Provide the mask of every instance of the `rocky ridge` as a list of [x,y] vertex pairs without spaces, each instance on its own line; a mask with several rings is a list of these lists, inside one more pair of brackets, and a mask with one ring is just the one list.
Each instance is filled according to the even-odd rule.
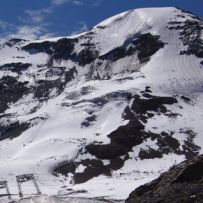
[[169,171],[164,173],[157,179],[151,182],[139,187],[134,191],[130,195],[126,201],[126,203],[156,203],[160,202],[167,203],[176,203],[180,202],[187,203],[203,203],[203,154],[192,159],[190,159],[172,167]]

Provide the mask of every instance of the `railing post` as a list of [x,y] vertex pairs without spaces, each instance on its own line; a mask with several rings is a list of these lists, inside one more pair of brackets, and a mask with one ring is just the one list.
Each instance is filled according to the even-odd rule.
[[11,199],[11,195],[9,189],[7,181],[5,182],[6,190],[8,195],[8,199]]
[[5,196],[8,196],[8,199],[11,199],[11,195],[9,190],[7,181],[0,181],[0,189],[6,189],[7,195]]
[[37,194],[40,195],[41,193],[41,192],[37,183],[35,177],[33,177],[33,182],[35,187],[37,191]]
[[22,198],[23,196],[23,195],[21,187],[21,182],[19,177],[17,175],[16,179],[18,187],[19,193],[19,197]]

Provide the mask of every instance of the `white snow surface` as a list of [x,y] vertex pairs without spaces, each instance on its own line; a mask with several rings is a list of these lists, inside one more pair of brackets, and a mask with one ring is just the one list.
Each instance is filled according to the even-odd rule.
[[[86,145],[95,141],[107,144],[110,140],[107,135],[122,125],[127,124],[122,118],[122,113],[129,102],[124,99],[112,100],[103,106],[98,107],[87,101],[117,91],[126,91],[134,93],[141,91],[148,85],[152,87],[153,92],[157,95],[171,96],[175,94],[186,95],[193,98],[194,105],[188,104],[180,100],[178,104],[171,107],[173,111],[183,115],[174,119],[163,116],[157,115],[149,120],[146,126],[147,129],[156,132],[173,130],[177,133],[180,128],[184,129],[189,127],[197,133],[195,141],[198,145],[202,146],[201,153],[203,153],[203,127],[201,123],[203,119],[203,96],[202,92],[203,78],[203,70],[200,66],[200,60],[192,55],[179,55],[180,50],[185,48],[179,38],[178,31],[165,29],[167,22],[176,18],[181,11],[175,8],[163,8],[136,9],[115,16],[96,25],[92,31],[96,33],[93,39],[99,51],[100,56],[122,45],[126,39],[141,33],[150,33],[160,35],[160,39],[167,44],[151,57],[150,61],[140,67],[136,56],[126,57],[110,64],[112,76],[110,80],[86,80],[85,76],[91,65],[83,67],[69,60],[54,63],[60,66],[66,66],[67,70],[76,65],[78,75],[72,82],[68,83],[65,89],[60,95],[56,95],[54,89],[51,96],[47,101],[41,102],[36,100],[31,93],[15,103],[11,103],[5,114],[10,114],[10,120],[0,119],[1,123],[16,121],[23,122],[32,120],[32,126],[18,137],[11,140],[7,139],[0,142],[0,180],[7,180],[12,194],[17,194],[18,190],[15,179],[16,175],[34,173],[42,194],[57,195],[59,191],[65,191],[69,188],[76,191],[86,190],[86,193],[75,193],[68,195],[74,197],[104,197],[116,199],[126,199],[129,194],[135,188],[158,177],[160,173],[169,169],[173,164],[178,163],[186,158],[172,154],[166,155],[161,159],[139,160],[137,156],[140,148],[150,146],[156,149],[156,143],[148,140],[136,147],[129,154],[130,158],[120,170],[113,172],[112,177],[102,175],[92,179],[83,184],[74,185],[69,179],[72,177],[54,176],[52,172],[55,167],[64,161],[76,160],[81,158],[80,149]],[[45,79],[46,68],[38,68],[37,64],[45,64],[49,58],[47,54],[41,53],[32,55],[15,47],[11,48],[6,46],[0,49],[0,65],[13,62],[32,63],[32,67],[19,77],[20,81],[31,81],[35,83],[33,77]],[[92,110],[97,119],[87,128],[82,128],[81,124]],[[32,184],[27,183],[25,190],[27,197],[35,192]],[[7,75],[16,76],[10,71],[0,71],[0,77]],[[81,94],[83,88],[88,89],[88,94]],[[43,40],[46,41],[56,41],[61,38]],[[72,36],[69,38],[83,37],[84,33],[78,36]],[[85,167],[81,166],[76,170],[83,171]],[[104,67],[101,66],[99,71],[102,75]],[[178,140],[182,139],[181,134],[177,134]],[[36,107],[37,111],[31,112]],[[80,48],[78,44],[76,52]],[[90,155],[82,155],[92,158]],[[186,15],[186,19],[191,17]],[[101,30],[101,26],[106,27]],[[182,110],[179,105],[183,106]]]

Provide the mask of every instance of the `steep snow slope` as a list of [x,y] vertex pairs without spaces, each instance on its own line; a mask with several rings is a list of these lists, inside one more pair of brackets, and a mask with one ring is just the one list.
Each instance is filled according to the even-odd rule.
[[[203,51],[202,34],[203,20],[191,14],[175,8],[149,8],[132,10],[118,15],[104,21],[88,32],[75,36],[30,42],[25,40],[13,39],[0,46],[0,88],[1,92],[0,107],[0,180],[7,180],[11,193],[19,193],[15,180],[17,175],[34,173],[42,193],[53,195],[60,191],[62,195],[90,197],[104,196],[119,199],[125,199],[132,189],[156,177],[175,163],[202,153],[203,137],[202,138],[203,100],[202,88],[203,82]],[[33,185],[25,183],[23,190],[28,196],[34,192]]]

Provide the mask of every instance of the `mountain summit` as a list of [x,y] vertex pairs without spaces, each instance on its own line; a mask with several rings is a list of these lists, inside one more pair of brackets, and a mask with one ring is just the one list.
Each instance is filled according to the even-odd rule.
[[[74,36],[43,40],[31,41],[20,39],[12,39],[0,45],[0,88],[1,92],[0,105],[0,179],[7,180],[12,194],[17,192],[16,176],[24,174],[34,174],[43,194],[67,194],[74,196],[80,196],[92,197],[105,196],[118,199],[125,199],[133,189],[159,176],[161,172],[165,171],[174,164],[193,157],[203,152],[203,127],[201,122],[203,118],[203,20],[188,12],[169,7],[170,8],[151,8],[131,10],[112,17],[100,23],[87,32]],[[33,194],[32,187],[28,185],[25,193]]]

